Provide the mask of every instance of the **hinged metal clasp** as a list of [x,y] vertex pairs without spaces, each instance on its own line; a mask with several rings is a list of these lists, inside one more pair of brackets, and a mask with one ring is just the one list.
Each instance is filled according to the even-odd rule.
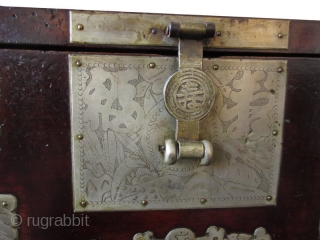
[[214,37],[215,31],[215,27],[214,23],[183,23],[171,22],[165,30],[167,37],[179,37],[179,68],[167,81],[164,88],[164,96],[166,109],[172,116],[176,118],[176,125],[175,140],[171,139],[166,139],[164,147],[164,159],[165,163],[171,165],[176,163],[177,159],[201,159],[200,165],[209,165],[213,159],[213,147],[211,142],[204,139],[199,139],[199,120],[206,116],[213,106],[215,99],[215,87],[212,80],[202,69],[203,49],[203,38]]

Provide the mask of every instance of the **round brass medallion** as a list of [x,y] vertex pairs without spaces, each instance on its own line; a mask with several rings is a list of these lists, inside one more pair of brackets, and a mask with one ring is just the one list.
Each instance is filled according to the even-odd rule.
[[173,74],[167,82],[164,88],[164,95],[165,105],[169,113],[174,117],[179,120],[184,121],[190,121],[199,120],[205,116],[211,109],[214,103],[215,98],[214,91],[214,85],[212,81],[208,75],[202,71],[195,69],[189,69],[181,70]]

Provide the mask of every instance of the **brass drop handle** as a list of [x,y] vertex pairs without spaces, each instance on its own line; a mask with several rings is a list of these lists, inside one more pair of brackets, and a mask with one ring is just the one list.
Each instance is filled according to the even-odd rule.
[[213,148],[212,143],[206,140],[198,141],[176,141],[172,139],[168,139],[165,141],[164,150],[164,162],[169,165],[172,165],[176,163],[178,159],[200,159],[200,165],[207,166],[211,164],[213,157]]
[[183,23],[171,22],[166,29],[165,33],[169,37],[179,37],[179,68],[167,81],[164,88],[164,100],[167,111],[177,120],[175,136],[175,140],[171,139],[165,140],[164,149],[164,162],[169,165],[175,164],[178,159],[200,159],[200,165],[209,165],[213,160],[213,147],[211,142],[207,140],[199,139],[199,121],[208,114],[213,106],[215,99],[215,87],[210,77],[202,70],[203,48],[203,38],[214,37],[215,31],[215,25],[212,23]]

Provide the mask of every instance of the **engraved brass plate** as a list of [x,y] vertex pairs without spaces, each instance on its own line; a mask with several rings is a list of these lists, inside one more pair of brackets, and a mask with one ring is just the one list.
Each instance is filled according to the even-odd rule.
[[[204,42],[204,47],[209,48],[230,48],[263,49],[288,49],[289,27],[289,20],[256,19],[236,18],[206,17],[204,16],[186,16],[172,15],[150,14],[116,13],[72,11],[70,13],[70,43],[77,43],[100,44],[114,45],[141,46],[178,46],[178,40],[165,37],[164,32],[165,27],[171,22],[193,22],[197,23],[212,22],[216,25],[216,30],[222,34]],[[281,38],[278,37],[281,33]]]
[[167,165],[163,162],[163,154],[157,149],[165,140],[174,138],[175,120],[165,109],[163,97],[163,88],[166,81],[178,68],[177,58],[170,57],[79,55],[69,55],[73,161],[73,177],[74,207],[75,211],[107,211],[169,209],[239,207],[275,205],[277,192],[282,145],[282,128],[283,124],[287,63],[281,60],[257,60],[203,59],[203,71],[210,76],[216,89],[214,106],[207,116],[200,120],[200,139],[206,139],[214,143],[214,162],[209,166],[201,166],[197,160],[182,160],[171,166]]

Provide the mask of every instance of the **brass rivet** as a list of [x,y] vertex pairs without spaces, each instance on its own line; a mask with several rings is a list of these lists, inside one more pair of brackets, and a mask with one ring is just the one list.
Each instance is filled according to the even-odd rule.
[[85,27],[81,24],[78,24],[77,27],[78,30],[83,30],[84,28]]
[[144,200],[140,202],[142,203],[141,204],[144,206],[146,206],[148,203],[148,201]]
[[267,201],[271,201],[273,199],[271,195],[269,195],[266,197]]
[[2,204],[3,207],[6,207],[8,205],[6,201],[3,201]]
[[207,202],[208,201],[204,198],[202,198],[201,200],[200,198],[200,202],[203,204]]
[[282,32],[281,34],[280,32],[278,35],[278,38],[282,38],[283,36]]
[[148,66],[150,68],[155,68],[156,64],[153,62],[151,63],[149,63]]
[[221,36],[221,32],[219,31],[217,31],[216,34],[217,36]]
[[278,131],[277,130],[273,130],[272,133],[274,136],[278,135]]
[[280,66],[277,70],[278,74],[279,73],[283,72],[283,68],[281,67]]
[[218,65],[214,65],[213,68],[214,70],[218,70],[219,68],[219,66]]
[[153,34],[157,34],[157,29],[153,28],[151,30],[152,35]]
[[82,134],[78,134],[77,137],[78,140],[82,140],[84,136]]
[[80,67],[82,64],[83,63],[79,60],[78,60],[75,62],[76,66]]
[[88,204],[88,202],[86,201],[81,201],[80,204],[82,207],[86,207]]
[[275,90],[271,89],[270,92],[270,93],[274,95],[275,94]]
[[164,153],[165,149],[165,145],[160,145],[159,144],[158,149],[161,153]]

